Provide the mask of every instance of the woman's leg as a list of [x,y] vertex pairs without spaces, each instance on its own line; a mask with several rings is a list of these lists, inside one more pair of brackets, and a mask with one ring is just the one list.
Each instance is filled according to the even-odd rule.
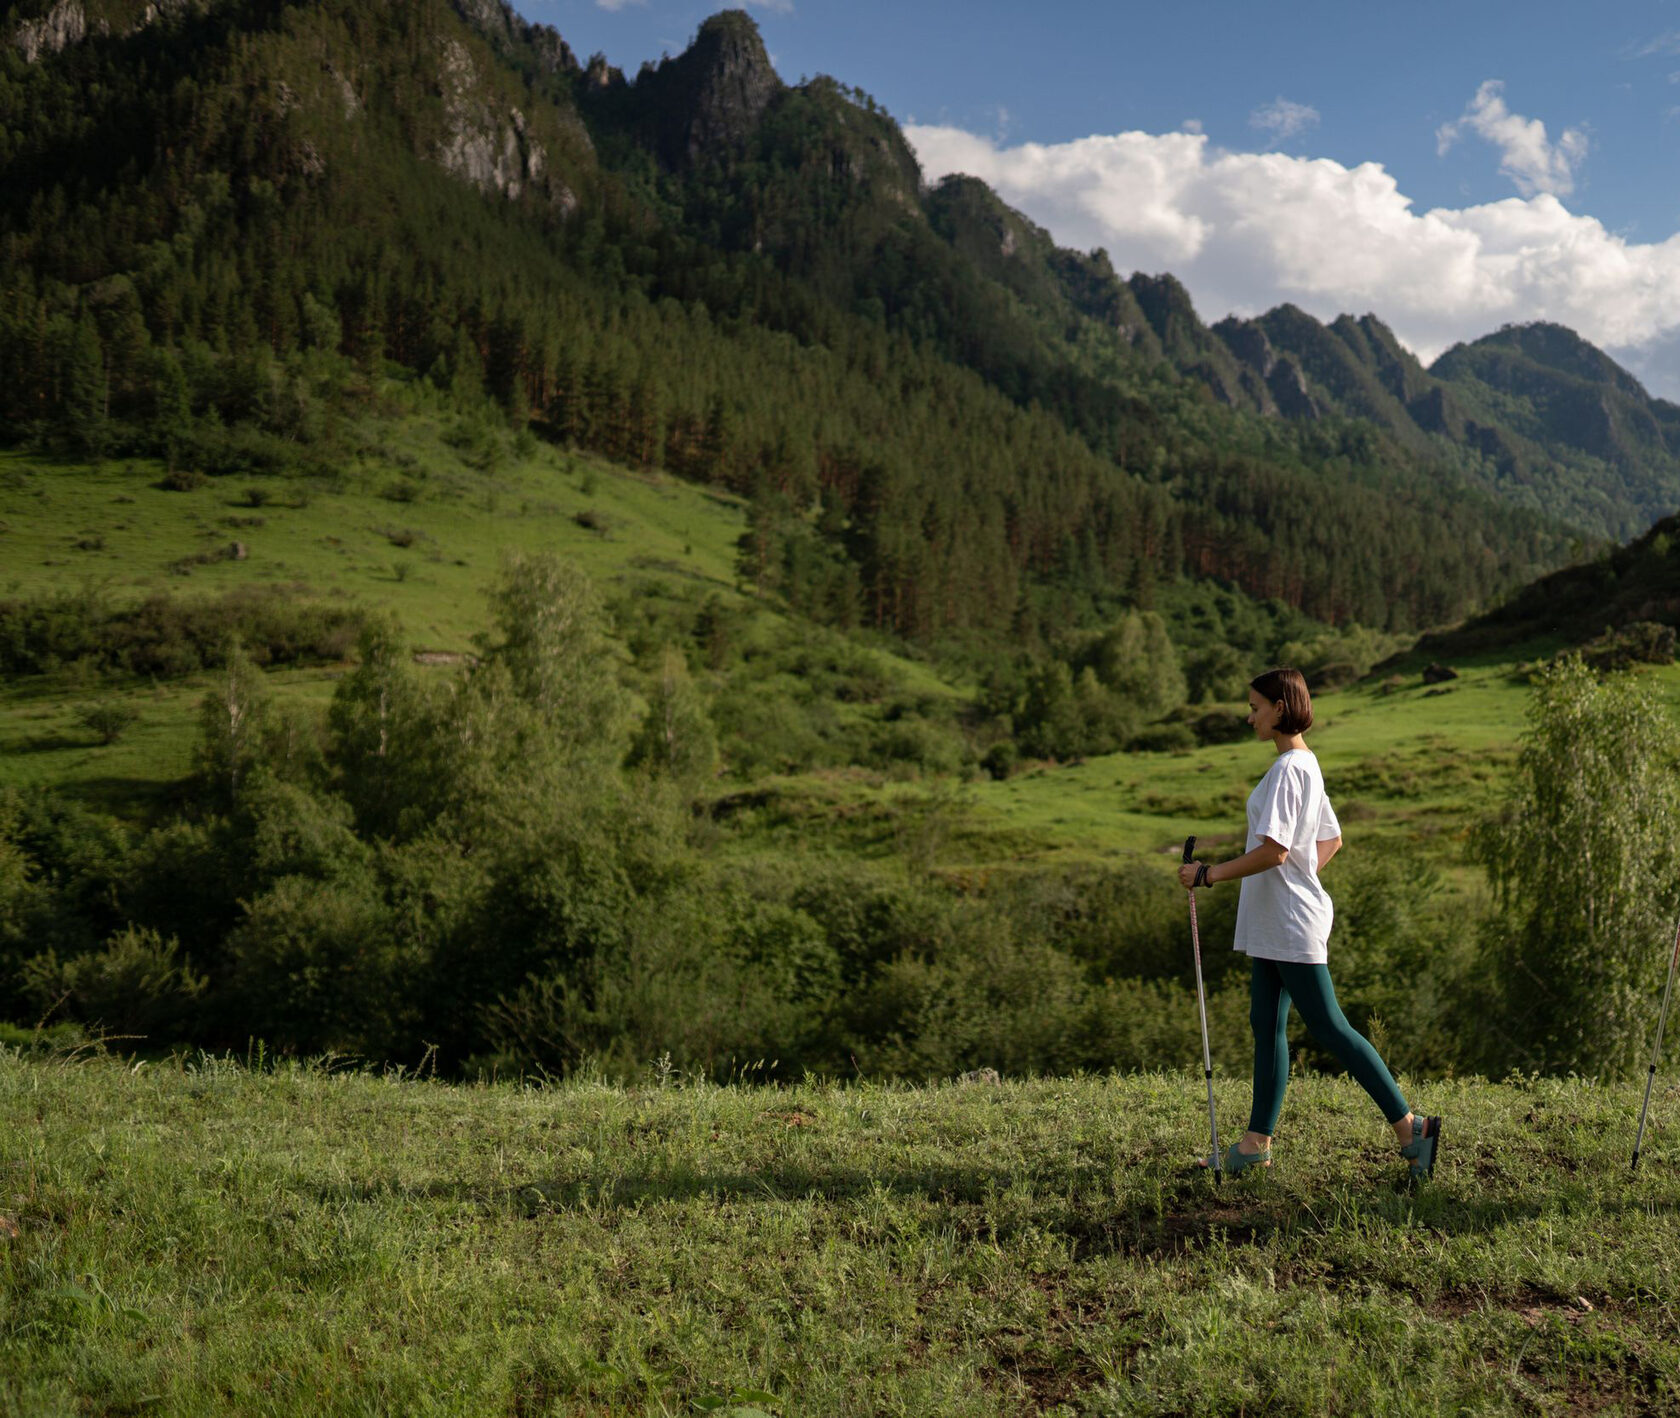
[[1253,1100],[1248,1128],[1252,1135],[1269,1140],[1274,1131],[1287,1084],[1289,1066],[1287,1028],[1291,997],[1275,962],[1255,957],[1251,963],[1251,1022],[1255,1044],[1253,1079]]
[[1368,1041],[1350,1026],[1338,1004],[1327,966],[1278,961],[1280,977],[1316,1041],[1331,1052],[1380,1107],[1391,1127],[1410,1122],[1411,1111],[1386,1065]]

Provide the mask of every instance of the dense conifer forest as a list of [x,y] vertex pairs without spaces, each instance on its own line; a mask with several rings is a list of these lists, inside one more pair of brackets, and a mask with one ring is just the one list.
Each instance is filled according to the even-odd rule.
[[[1303,422],[1226,406],[1143,342],[1138,300],[1101,257],[1062,252],[1027,232],[1015,258],[980,251],[988,222],[1026,223],[958,180],[927,193],[895,124],[866,97],[824,78],[790,89],[774,76],[752,23],[737,12],[709,20],[690,51],[627,82],[494,7],[458,12],[440,0],[377,7],[234,2],[169,8],[145,25],[115,9],[55,54],[6,45],[0,80],[6,195],[0,218],[0,410],[10,437],[98,455],[149,450],[206,473],[331,463],[333,415],[393,364],[581,447],[752,494],[756,502],[753,574],[809,615],[925,640],[1091,623],[1181,577],[1213,578],[1327,621],[1407,630],[1451,620],[1568,557],[1582,527],[1502,499],[1465,474],[1463,449],[1412,440],[1332,409]],[[13,31],[42,6],[12,6]]]

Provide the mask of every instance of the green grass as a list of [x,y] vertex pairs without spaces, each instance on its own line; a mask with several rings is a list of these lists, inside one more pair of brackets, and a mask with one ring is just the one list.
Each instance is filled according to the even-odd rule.
[[[31,594],[100,582],[118,599],[162,589],[189,594],[266,581],[393,611],[418,648],[462,652],[485,626],[484,592],[505,549],[551,550],[577,560],[606,589],[693,600],[711,593],[752,610],[765,631],[784,619],[737,590],[732,567],[745,512],[739,499],[540,445],[484,470],[445,420],[424,414],[368,424],[337,485],[273,478],[222,478],[187,493],[162,490],[160,466],[140,461],[74,467],[0,453],[0,541],[7,589]],[[1144,854],[1167,864],[1192,832],[1215,854],[1241,849],[1244,800],[1266,765],[1268,747],[1247,742],[1175,754],[1112,755],[1074,764],[1033,766],[1005,782],[907,786],[870,773],[825,772],[755,784],[749,809],[736,803],[720,851],[845,851],[871,856],[901,855],[909,842],[921,863],[956,875]],[[1404,686],[1386,693],[1378,681],[1319,696],[1314,746],[1353,848],[1405,847],[1429,857],[1459,894],[1480,880],[1465,863],[1466,831],[1505,791],[1529,693],[1509,668],[1547,650],[1537,643],[1462,661],[1460,680],[1433,690],[1410,667]],[[0,687],[0,769],[6,783],[53,786],[111,811],[134,814],[167,799],[189,764],[203,679],[110,687],[142,716],[117,744],[100,746],[74,716],[96,687],[58,679]],[[945,699],[964,692],[915,659],[873,650],[899,692]],[[337,669],[278,672],[273,683],[284,702],[324,704]],[[1680,710],[1680,666],[1643,672],[1672,710]],[[237,539],[247,544],[248,560],[182,564]]]
[[[341,490],[300,479],[233,477],[212,479],[190,492],[164,491],[160,466],[144,461],[59,467],[19,454],[0,454],[0,546],[5,547],[5,589],[27,593],[102,583],[119,599],[156,591],[211,593],[249,584],[297,585],[309,594],[350,599],[397,615],[418,647],[465,651],[485,621],[484,593],[505,550],[552,551],[574,560],[607,587],[639,572],[709,589],[736,601],[732,544],[744,524],[739,500],[666,479],[636,476],[593,460],[543,447],[491,474],[469,468],[452,455],[435,423],[411,419],[378,425],[382,450],[347,470]],[[220,551],[236,541],[245,544],[247,559],[189,560]],[[385,494],[413,488],[414,500],[397,502]],[[603,531],[580,524],[578,514],[593,515]],[[259,508],[247,505],[252,489],[267,499]]]
[[[1306,1076],[1292,1083],[1272,1172],[1213,1185],[1186,1165],[1207,1140],[1199,1077],[1148,1075],[959,1086],[658,1086],[464,1087],[291,1065],[266,1074],[207,1057],[136,1067],[114,1058],[56,1059],[7,1052],[0,1068],[0,1411],[9,1414],[818,1414],[1447,1413],[1680,1413],[1680,1086],[1661,1078],[1640,1173],[1627,1168],[1639,1091],[1570,1081],[1447,1082],[1414,1089],[1417,1103],[1449,1119],[1439,1176],[1415,1194],[1398,1185],[1392,1137],[1348,1080]],[[1246,1086],[1219,1079],[1222,1126],[1240,1125]]]
[[[226,477],[184,492],[164,489],[162,465],[144,460],[65,464],[0,452],[0,596],[54,594],[94,585],[120,605],[154,593],[210,596],[241,586],[279,585],[302,597],[346,600],[396,615],[416,650],[463,654],[487,627],[486,591],[507,551],[553,552],[581,564],[605,593],[669,598],[696,606],[709,594],[750,615],[747,636],[763,638],[786,626],[786,617],[736,586],[733,545],[745,526],[744,503],[737,497],[540,445],[487,471],[469,465],[449,444],[450,428],[433,418],[417,416],[368,425],[365,446],[331,486],[316,479]],[[110,811],[134,815],[167,798],[189,766],[206,676],[162,683],[106,682],[70,673],[0,687],[0,783],[54,786]],[[141,716],[116,744],[102,745],[75,721],[79,705],[104,694],[124,699]],[[947,700],[957,692],[923,662],[876,648],[884,678],[904,694]],[[340,670],[333,667],[271,674],[279,702],[324,705]],[[242,561],[219,555],[237,539],[248,553]]]

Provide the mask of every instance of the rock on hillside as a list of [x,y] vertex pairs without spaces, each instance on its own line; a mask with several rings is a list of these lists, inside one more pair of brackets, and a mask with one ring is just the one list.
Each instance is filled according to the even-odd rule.
[[744,11],[734,10],[715,14],[702,23],[691,46],[677,57],[643,69],[636,82],[639,97],[653,109],[654,142],[661,161],[673,171],[693,167],[708,157],[716,157],[735,150],[753,134],[769,105],[785,88],[772,65],[756,25]]
[[[54,0],[47,6],[16,5],[12,7],[9,38],[27,63],[38,63],[44,56],[60,53],[92,36],[130,36],[158,21],[172,19],[188,13],[208,10],[215,0]],[[32,16],[23,12],[37,8],[41,12]]]

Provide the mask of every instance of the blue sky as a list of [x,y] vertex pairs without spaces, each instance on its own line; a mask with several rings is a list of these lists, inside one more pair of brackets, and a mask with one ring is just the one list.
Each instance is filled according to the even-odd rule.
[[[1292,300],[1322,317],[1372,310],[1424,357],[1511,320],[1559,319],[1613,352],[1661,394],[1680,394],[1680,0],[1617,4],[1272,4],[884,4],[874,0],[763,0],[750,6],[784,80],[825,72],[873,93],[903,125],[931,179],[953,170],[976,172],[1068,246],[1105,246],[1121,269],[1171,270],[1185,280],[1207,320]],[[524,0],[522,13],[555,26],[582,57],[600,49],[631,76],[643,60],[681,51],[713,6],[667,0]]]

